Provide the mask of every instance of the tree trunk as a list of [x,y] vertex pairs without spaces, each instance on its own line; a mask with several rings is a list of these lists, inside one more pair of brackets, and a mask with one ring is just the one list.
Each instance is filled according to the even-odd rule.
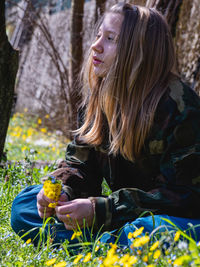
[[179,13],[182,2],[182,0],[147,0],[146,5],[146,6],[151,7],[153,7],[160,11],[166,18],[171,30],[172,36],[175,37],[176,31],[176,25],[179,18]]
[[9,42],[6,34],[5,19],[5,1],[0,0],[0,26],[1,24],[0,33],[0,162],[2,158],[5,142],[9,121],[11,113],[13,99],[14,93],[15,80],[18,67],[18,52],[14,51]]
[[154,7],[163,13],[166,18],[171,29],[172,34],[174,38],[174,41],[177,58],[177,64],[178,70],[183,80],[189,83],[192,88],[200,95],[200,36],[200,9],[199,0],[146,0],[146,6],[150,7]]
[[96,0],[95,15],[95,22],[98,20],[99,16],[103,16],[101,15],[105,12],[106,4],[106,0]]
[[81,68],[82,60],[83,48],[82,50],[83,34],[83,26],[84,4],[84,0],[72,0],[71,11],[71,30],[70,51],[70,96],[73,113],[72,124],[72,129],[76,129],[77,127],[76,121],[77,119],[77,112],[78,106],[81,100],[81,96],[79,92],[78,91],[79,84],[78,83],[78,78]]

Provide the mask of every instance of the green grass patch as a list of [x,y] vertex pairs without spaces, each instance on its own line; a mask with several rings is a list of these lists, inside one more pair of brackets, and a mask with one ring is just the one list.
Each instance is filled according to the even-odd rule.
[[[130,233],[129,237],[132,243],[131,247],[121,248],[115,244],[102,244],[98,238],[89,243],[87,241],[82,234],[73,236],[79,241],[80,249],[76,254],[73,249],[76,248],[69,244],[71,240],[67,240],[58,247],[55,247],[51,242],[50,235],[46,243],[41,241],[40,247],[34,247],[31,242],[24,243],[13,231],[10,225],[10,220],[11,206],[14,199],[19,192],[27,186],[40,183],[40,178],[50,172],[55,168],[54,164],[48,164],[39,168],[35,168],[33,164],[34,160],[43,160],[54,163],[57,158],[64,158],[66,142],[54,133],[50,133],[41,126],[42,122],[37,120],[26,120],[24,115],[18,114],[13,117],[9,128],[6,146],[8,159],[13,163],[6,162],[4,166],[0,168],[0,253],[0,266],[4,267],[15,266],[19,267],[24,266],[34,267],[41,266],[52,266],[56,267],[69,266],[97,266],[101,267],[112,266],[136,266],[140,267],[147,266],[200,266],[200,244],[196,242],[189,236],[172,225],[173,231],[167,231],[161,234],[157,234],[152,237],[152,233],[146,233],[145,238],[140,235],[141,229],[138,232]],[[41,139],[52,145],[38,145],[36,141]],[[104,182],[104,191],[107,195],[110,194],[109,188]]]

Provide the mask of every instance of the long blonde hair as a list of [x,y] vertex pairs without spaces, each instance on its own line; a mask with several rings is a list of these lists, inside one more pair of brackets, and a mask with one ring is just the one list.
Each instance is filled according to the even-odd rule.
[[174,66],[175,58],[172,38],[167,23],[161,14],[157,10],[123,3],[119,3],[112,7],[107,13],[118,13],[124,16],[119,37],[116,58],[105,78],[96,78],[93,70],[91,49],[83,66],[82,77],[84,97],[83,102],[85,109],[83,124],[76,132],[80,141],[95,146],[100,146],[107,141],[108,147],[108,153],[116,154],[119,153],[128,160],[133,161],[140,155],[153,123],[155,111],[160,100],[167,88]]

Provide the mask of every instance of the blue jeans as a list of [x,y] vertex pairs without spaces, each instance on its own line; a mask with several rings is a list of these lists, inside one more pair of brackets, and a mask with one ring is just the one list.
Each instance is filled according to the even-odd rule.
[[[67,238],[70,243],[77,243],[78,239],[70,240],[74,232],[66,229],[63,223],[57,220],[54,224],[50,223],[44,227],[43,221],[38,214],[36,203],[36,197],[38,193],[41,189],[43,185],[34,185],[26,188],[21,192],[17,196],[14,200],[12,205],[11,216],[11,225],[14,231],[26,241],[27,239],[31,238],[32,242],[37,245],[39,238],[39,229],[43,227],[44,229],[43,234],[45,239],[47,238],[48,232],[53,235],[54,239],[54,243],[63,243]],[[128,238],[128,233],[134,231],[134,230],[143,226],[144,228],[144,233],[147,232],[151,233],[155,229],[159,229],[159,232],[165,231],[167,229],[171,229],[174,227],[172,225],[164,220],[165,219],[169,220],[173,223],[179,228],[183,230],[187,230],[189,228],[188,223],[195,225],[195,234],[192,230],[189,234],[197,240],[200,240],[200,219],[192,219],[169,216],[164,214],[162,215],[157,215],[137,218],[132,222],[125,224],[121,230],[116,230],[109,232],[102,233],[101,242],[114,243],[116,239],[115,235],[119,236],[118,240],[119,244],[127,246],[127,245],[131,245],[131,241]],[[85,238],[89,241],[91,241],[91,233],[90,229],[85,229],[84,234]],[[97,233],[93,233],[93,238],[96,238]]]

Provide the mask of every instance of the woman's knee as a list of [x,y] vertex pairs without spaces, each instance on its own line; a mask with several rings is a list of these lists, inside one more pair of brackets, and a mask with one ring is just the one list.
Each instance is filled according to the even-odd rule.
[[39,224],[42,223],[42,219],[39,216],[37,211],[36,200],[36,196],[39,191],[41,188],[41,186],[30,186],[25,189],[17,195],[13,202],[11,212],[11,225],[14,231],[21,236],[21,234],[22,236],[24,231],[27,231]]

